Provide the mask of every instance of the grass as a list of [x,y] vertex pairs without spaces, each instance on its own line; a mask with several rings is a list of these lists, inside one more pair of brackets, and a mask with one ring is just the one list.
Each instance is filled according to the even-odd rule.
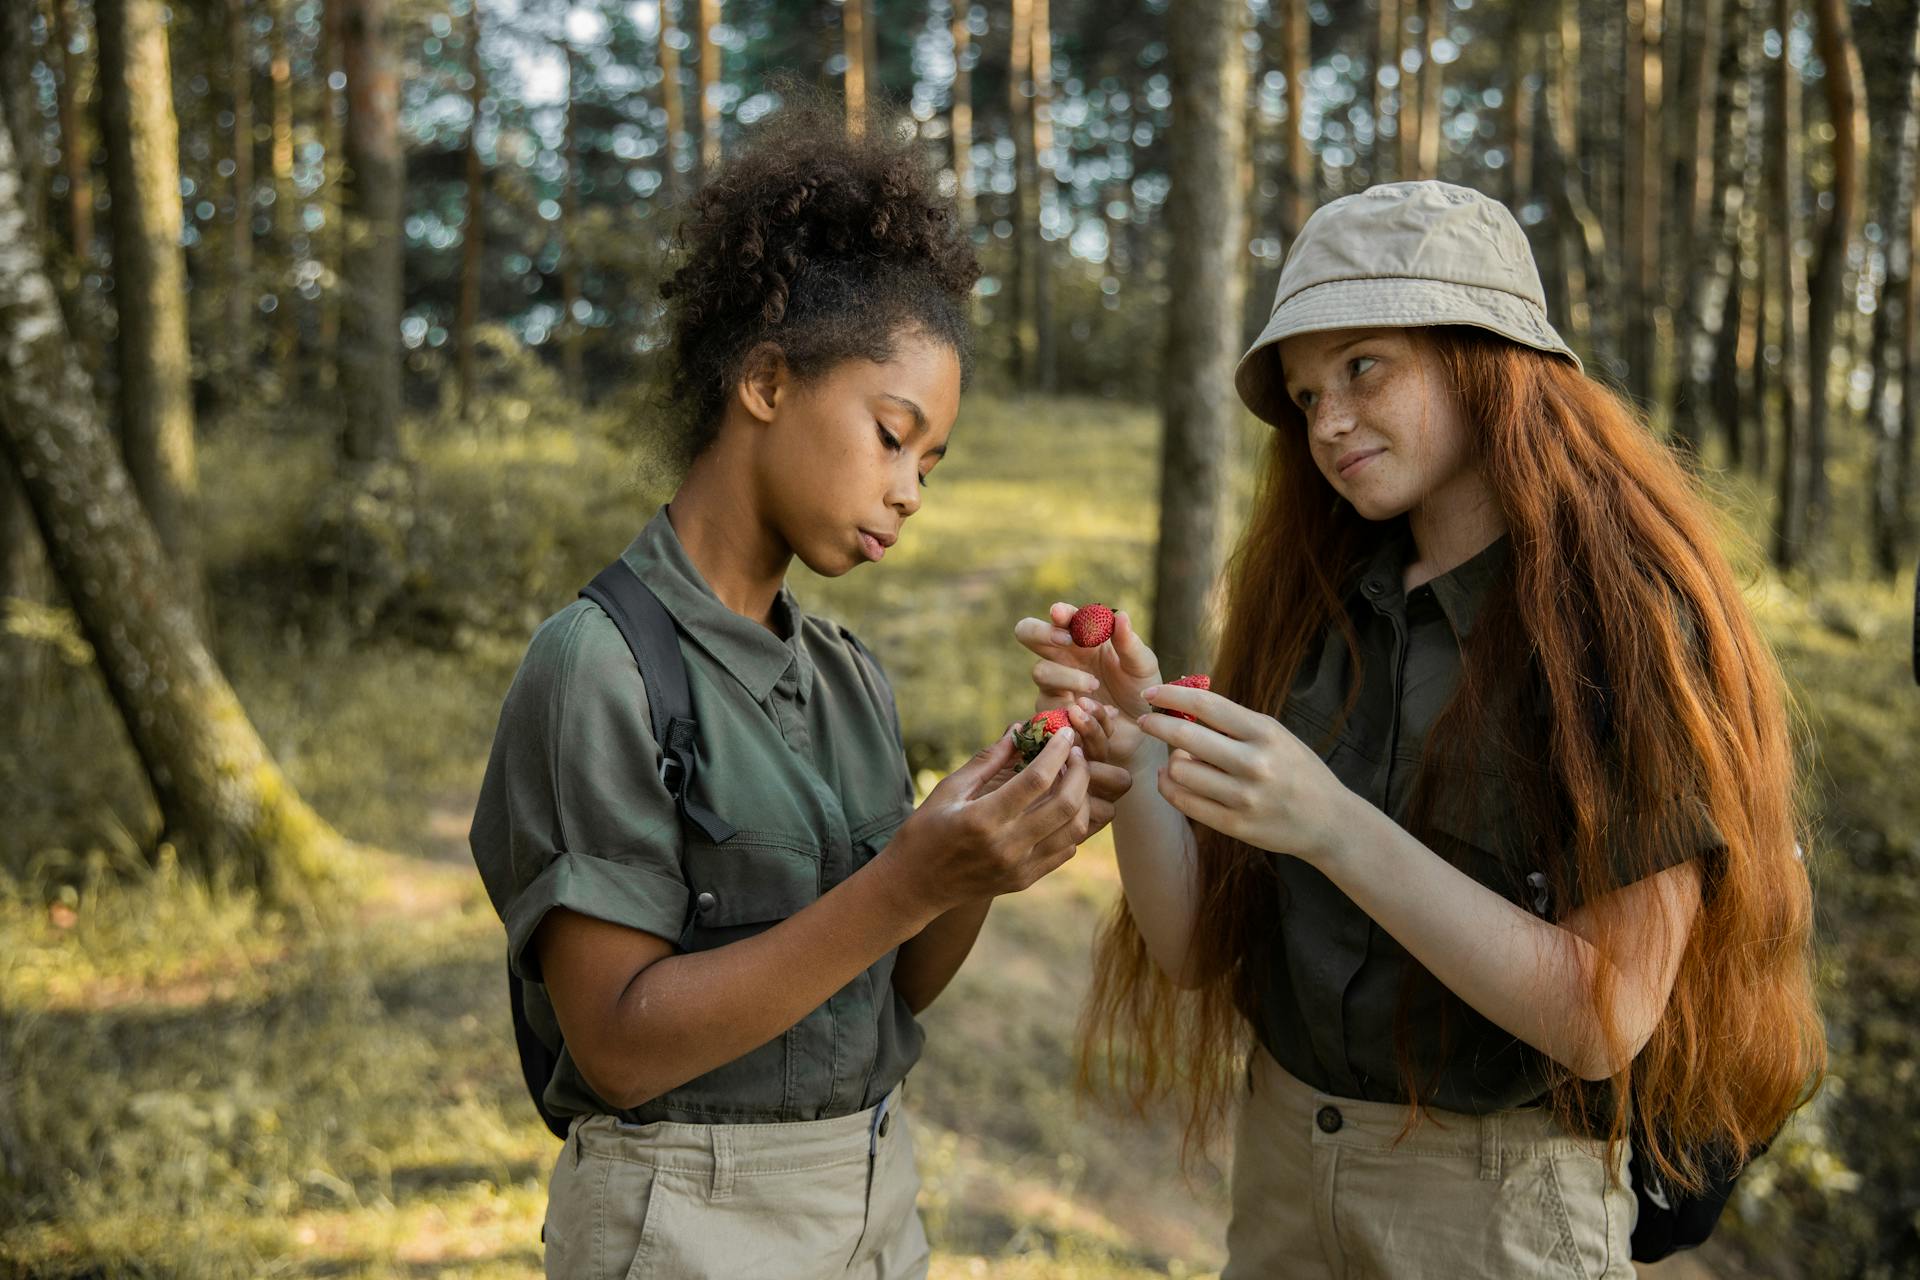
[[[223,664],[293,782],[339,828],[371,846],[316,919],[282,918],[139,862],[154,816],[98,681],[53,618],[34,620],[50,673],[28,725],[42,749],[0,748],[0,791],[10,821],[0,861],[0,1102],[21,1137],[0,1193],[0,1274],[43,1276],[526,1276],[537,1274],[545,1178],[554,1147],[519,1085],[499,971],[500,931],[468,861],[464,837],[498,705],[531,627],[622,547],[663,495],[629,448],[619,414],[560,414],[503,397],[476,428],[422,422],[414,438],[429,515],[412,532],[416,558],[408,590],[371,641],[346,635],[325,585],[307,575],[301,501],[328,481],[326,447],[293,434],[260,447],[267,424],[230,424],[208,444],[210,559]],[[1920,966],[1897,944],[1920,915],[1914,695],[1900,667],[1907,600],[1887,588],[1843,580],[1792,591],[1761,573],[1753,599],[1803,697],[1822,823],[1817,855],[1836,1076],[1819,1105],[1751,1176],[1709,1264],[1718,1274],[1863,1275],[1912,1222],[1913,1206],[1885,1189],[1920,1185],[1910,1145],[1912,1067],[1904,1047],[1920,995]],[[1118,889],[1103,837],[1035,890],[997,904],[973,959],[928,1015],[929,1053],[910,1081],[936,1277],[1097,1278],[1208,1274],[1221,1263],[1226,1200],[1217,1165],[1181,1176],[1171,1119],[1126,1124],[1071,1093],[1072,1036],[1093,928]],[[802,604],[849,623],[883,656],[899,693],[913,761],[929,782],[1031,702],[1025,664],[1006,629],[1054,599],[1099,596],[1147,615],[1157,442],[1152,412],[1095,402],[972,398],[920,514],[883,566],[829,582],[795,571]]]

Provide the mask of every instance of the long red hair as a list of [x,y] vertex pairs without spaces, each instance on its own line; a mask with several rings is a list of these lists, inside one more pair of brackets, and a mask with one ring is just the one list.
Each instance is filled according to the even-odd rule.
[[[1756,631],[1718,540],[1723,533],[1690,475],[1616,394],[1561,361],[1472,328],[1420,330],[1434,369],[1451,390],[1509,527],[1510,562],[1463,647],[1461,686],[1430,735],[1421,780],[1439,777],[1440,744],[1511,743],[1522,728],[1500,721],[1513,671],[1525,671],[1548,713],[1520,748],[1544,763],[1513,819],[1548,835],[1538,845],[1557,891],[1588,901],[1661,865],[1668,842],[1700,838],[1705,811],[1726,849],[1702,860],[1702,899],[1667,1006],[1648,1042],[1612,1082],[1589,1082],[1568,1073],[1552,1087],[1551,1104],[1566,1124],[1620,1143],[1638,1126],[1644,1150],[1678,1186],[1699,1187],[1709,1148],[1744,1159],[1808,1099],[1824,1071],[1826,1047],[1813,993],[1811,887],[1803,857],[1783,681],[1771,652]],[[1122,898],[1096,945],[1093,981],[1081,1029],[1081,1083],[1118,1089],[1139,1108],[1171,1092],[1186,1101],[1188,1151],[1220,1128],[1235,1098],[1280,901],[1273,855],[1197,826],[1200,925],[1191,935],[1198,989],[1176,989],[1154,965]],[[1355,643],[1341,588],[1384,534],[1333,494],[1311,459],[1304,420],[1274,430],[1253,516],[1231,561],[1213,688],[1239,703],[1277,716],[1303,660],[1331,626]],[[1656,920],[1604,919],[1596,943],[1603,955],[1658,944]],[[1430,1091],[1402,1043],[1402,1085],[1415,1110]],[[1604,1027],[1612,1024],[1604,967],[1596,967],[1594,999]],[[1415,967],[1408,985],[1433,979]]]

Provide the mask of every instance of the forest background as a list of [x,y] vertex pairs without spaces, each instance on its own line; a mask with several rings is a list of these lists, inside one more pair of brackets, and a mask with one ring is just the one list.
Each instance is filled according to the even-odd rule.
[[[1056,599],[1108,598],[1147,620],[1171,670],[1204,666],[1209,582],[1240,522],[1262,433],[1228,393],[1230,365],[1263,318],[1285,250],[1313,207],[1378,181],[1440,176],[1506,200],[1535,245],[1555,325],[1698,471],[1797,697],[1833,1076],[1746,1179],[1714,1244],[1655,1275],[1920,1275],[1920,1180],[1911,1031],[1919,1001],[1920,697],[1906,680],[1920,300],[1915,272],[1920,0],[174,0],[0,1],[0,1194],[0,1270],[21,1276],[532,1275],[551,1143],[520,1088],[499,977],[500,934],[464,845],[497,705],[531,630],[621,548],[673,484],[654,437],[663,278],[680,200],[784,96],[812,86],[844,98],[849,127],[910,131],[954,194],[987,269],[975,299],[983,366],[928,504],[884,569],[829,583],[795,572],[802,602],[857,629],[892,671],[922,785],[954,765],[1031,699],[1010,622]],[[996,908],[975,958],[928,1018],[931,1050],[913,1082],[936,1276],[1204,1275],[1222,1262],[1222,1154],[1183,1178],[1170,1117],[1130,1124],[1071,1092],[1071,1040],[1091,932],[1118,889],[1104,838],[1057,876]]]

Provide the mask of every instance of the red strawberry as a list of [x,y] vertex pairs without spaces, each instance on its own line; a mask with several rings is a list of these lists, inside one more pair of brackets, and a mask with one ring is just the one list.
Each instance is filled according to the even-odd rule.
[[1114,612],[1105,604],[1093,603],[1083,607],[1074,614],[1067,627],[1075,645],[1082,648],[1098,647],[1112,636],[1114,625]]
[[1015,744],[1022,757],[1023,765],[1037,756],[1051,736],[1069,726],[1068,714],[1064,708],[1055,708],[1035,714],[1015,735]]
[[[1190,674],[1169,682],[1169,686],[1210,690],[1210,677],[1205,674]],[[1189,721],[1196,721],[1196,717],[1180,711],[1164,708],[1153,708],[1155,710],[1177,718]]]

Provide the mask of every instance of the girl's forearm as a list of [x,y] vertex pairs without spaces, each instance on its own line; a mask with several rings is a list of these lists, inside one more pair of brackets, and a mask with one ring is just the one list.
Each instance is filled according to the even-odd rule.
[[[1483,1016],[1585,1079],[1609,1078],[1641,1046],[1663,1007],[1672,981],[1671,965],[1653,965],[1667,972],[1653,981],[1628,981],[1579,931],[1538,918],[1446,862],[1378,809],[1356,796],[1342,847],[1315,859],[1316,866],[1444,985]],[[1621,1034],[1609,1045],[1592,997],[1597,965],[1612,985],[1614,1021]]]
[[913,1013],[919,1014],[945,989],[969,954],[990,910],[992,899],[988,898],[951,908],[898,948],[891,984]]
[[1116,804],[1112,829],[1117,862],[1128,908],[1157,966],[1177,985],[1193,985],[1198,976],[1190,971],[1190,947],[1197,911],[1195,841],[1190,822],[1158,793],[1156,774],[1167,758],[1165,745],[1149,737],[1139,746],[1132,764],[1133,785]]

